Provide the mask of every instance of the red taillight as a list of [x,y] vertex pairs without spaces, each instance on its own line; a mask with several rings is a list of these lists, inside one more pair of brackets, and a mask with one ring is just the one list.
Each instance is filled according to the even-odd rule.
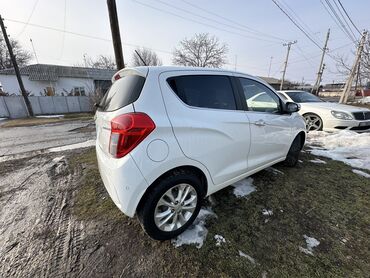
[[110,140],[109,151],[112,156],[116,158],[120,158],[126,155],[132,150],[141,142],[155,129],[155,125],[151,118],[147,114],[143,113],[129,113],[118,116],[111,121],[111,135]]

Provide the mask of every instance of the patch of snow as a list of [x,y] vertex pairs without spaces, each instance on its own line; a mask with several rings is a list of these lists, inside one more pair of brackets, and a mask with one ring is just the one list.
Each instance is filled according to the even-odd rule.
[[233,192],[235,196],[239,198],[244,197],[255,191],[256,191],[256,189],[253,185],[253,179],[249,177],[249,178],[244,179],[237,182],[231,185],[235,188],[234,189]]
[[309,255],[313,255],[313,248],[318,246],[321,243],[318,240],[312,237],[310,237],[306,235],[304,235],[304,236],[307,246],[306,248],[300,247],[299,248],[300,251],[304,253]]
[[255,259],[250,256],[239,250],[239,256],[246,258],[253,264],[257,264],[256,263]]
[[89,140],[84,142],[73,144],[57,147],[51,148],[47,150],[50,152],[59,152],[69,150],[94,146],[96,141],[94,140]]
[[214,237],[214,238],[216,241],[216,246],[221,246],[222,243],[226,243],[226,241],[224,237],[220,235],[216,234]]
[[264,216],[269,216],[273,215],[273,210],[268,210],[264,209],[263,208],[262,213]]
[[360,170],[354,169],[352,171],[357,174],[362,176],[366,178],[370,178],[370,174],[367,173]]
[[40,116],[36,116],[36,118],[61,118],[65,116],[63,115],[38,115]]
[[0,121],[9,119],[7,118],[0,118]]
[[273,167],[269,167],[265,169],[267,171],[272,173],[276,175],[279,174],[285,175],[283,174],[285,173]]
[[298,160],[299,163],[303,163],[303,161],[302,160]]
[[202,208],[199,213],[197,217],[191,226],[176,238],[171,240],[172,244],[177,248],[183,245],[195,245],[198,249],[202,247],[208,233],[208,231],[205,227],[206,219],[210,217],[217,217],[215,213],[209,208]]
[[365,103],[363,104],[368,103],[370,103],[370,96],[367,96],[358,101],[361,103]]
[[63,160],[65,156],[59,156],[61,157],[55,157],[52,161],[52,162],[56,163],[62,160],[62,158]]
[[318,145],[323,148],[318,148],[314,146],[310,146],[311,148],[310,152],[315,155],[326,157],[343,162],[353,167],[370,170],[370,133],[358,133],[347,130],[343,130],[336,133],[322,132],[324,131],[312,132],[308,133],[308,145]]
[[327,164],[326,161],[324,161],[320,159],[316,158],[318,159],[310,160],[309,159],[310,162],[318,164]]

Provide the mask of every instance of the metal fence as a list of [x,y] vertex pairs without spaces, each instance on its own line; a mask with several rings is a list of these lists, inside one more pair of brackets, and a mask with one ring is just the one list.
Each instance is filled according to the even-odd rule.
[[[89,112],[93,110],[93,109],[89,96],[32,96],[29,99],[31,103],[32,108],[35,115],[44,115],[63,114],[72,113]],[[24,100],[22,96],[0,96],[0,118],[18,118],[27,117],[28,115],[27,109]]]

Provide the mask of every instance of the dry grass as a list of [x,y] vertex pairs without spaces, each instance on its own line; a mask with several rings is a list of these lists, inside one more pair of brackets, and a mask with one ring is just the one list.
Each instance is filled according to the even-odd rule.
[[[156,253],[155,262],[156,268],[148,272],[148,276],[165,277],[261,277],[264,273],[269,277],[367,277],[370,272],[368,260],[370,256],[370,180],[353,173],[351,168],[343,163],[323,158],[328,164],[315,164],[309,161],[315,157],[307,153],[302,154],[303,163],[294,168],[288,168],[278,164],[274,167],[285,174],[274,173],[264,170],[252,176],[257,190],[246,198],[236,198],[230,187],[214,194],[215,203],[212,208],[219,218],[206,222],[209,232],[204,246],[199,250],[192,246],[186,246],[175,249],[170,242],[159,242],[149,239],[136,224],[127,228],[127,222],[136,223],[135,219],[129,220],[125,217],[119,217],[120,212],[109,199],[102,198],[104,189],[97,170],[94,149],[73,160],[71,166],[85,164],[88,168],[81,180],[81,186],[77,194],[76,215],[85,221],[103,221],[110,219],[109,226],[111,230],[109,237],[101,236],[102,244],[112,238],[120,246],[118,254],[122,255],[121,245],[132,245],[144,252],[143,259],[149,254]],[[303,235],[316,238],[321,243],[314,249],[313,256],[300,252],[299,247],[307,247]],[[227,242],[217,247],[213,238],[217,234],[222,235]],[[249,260],[239,255],[239,250],[254,258],[257,264],[252,264]],[[262,215],[262,209],[270,209],[274,213],[269,216]],[[127,238],[134,242],[126,243]]]
[[55,118],[40,118],[34,117],[18,119],[13,119],[4,121],[0,126],[0,128],[16,127],[41,125],[55,123],[71,121],[76,120],[88,120],[93,119],[93,115],[89,113],[77,113],[75,114],[67,114],[63,116],[65,117]]

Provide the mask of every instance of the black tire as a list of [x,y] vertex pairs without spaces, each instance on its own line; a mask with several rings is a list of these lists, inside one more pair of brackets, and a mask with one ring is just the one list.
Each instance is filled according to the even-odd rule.
[[[188,228],[193,222],[199,213],[204,195],[201,180],[191,171],[184,169],[178,169],[180,170],[175,170],[169,175],[158,181],[146,195],[138,208],[137,215],[143,229],[152,238],[158,240],[167,240],[176,237]],[[180,184],[186,184],[190,185],[195,189],[197,196],[196,207],[191,217],[180,228],[170,231],[164,231],[159,228],[155,222],[154,217],[157,204],[163,195],[170,189],[179,185]]]
[[297,165],[299,159],[299,155],[301,151],[302,147],[301,141],[301,137],[299,134],[294,140],[289,150],[286,158],[284,162],[284,165],[291,167],[293,167]]

